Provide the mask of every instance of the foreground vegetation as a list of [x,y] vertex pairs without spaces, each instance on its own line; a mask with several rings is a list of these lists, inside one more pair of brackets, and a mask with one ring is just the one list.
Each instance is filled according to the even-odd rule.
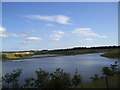
[[[103,79],[99,78],[98,80],[92,81],[92,82],[81,85],[79,85],[75,88],[106,88],[106,80],[104,77]],[[114,75],[109,77],[108,78],[108,87],[111,88],[120,88],[120,84],[119,86],[120,82],[119,79],[120,81],[120,75]]]
[[103,74],[104,75],[99,77],[96,73],[96,75],[92,77],[91,76],[92,82],[85,84],[87,83],[82,83],[82,79],[80,74],[77,73],[77,68],[75,73],[72,77],[69,73],[62,71],[64,70],[59,68],[54,71],[55,72],[50,73],[45,71],[41,69],[40,69],[37,71],[36,72],[37,78],[33,78],[33,77],[25,79],[25,83],[24,85],[20,85],[19,82],[19,78],[22,72],[22,70],[21,69],[15,70],[14,69],[13,73],[8,73],[2,77],[3,84],[3,88],[54,88],[52,89],[61,88],[119,88],[120,86],[120,72],[118,67],[118,63],[117,61],[109,67],[103,67],[102,72]]
[[62,71],[64,70],[59,68],[54,71],[55,72],[50,73],[45,71],[41,69],[40,68],[37,72],[36,70],[37,79],[32,77],[33,78],[29,78],[25,80],[25,84],[21,86],[20,85],[18,82],[19,81],[18,79],[21,74],[22,70],[21,69],[15,70],[14,69],[13,73],[9,74],[7,73],[3,78],[3,88],[71,88],[77,86],[79,83],[80,85],[82,81],[81,80],[81,76],[77,74],[77,71],[76,71],[74,76],[72,78],[72,75],[71,77],[69,73]]
[[120,69],[118,65],[118,61],[116,61],[113,65],[112,63],[110,67],[103,67],[102,71],[103,75],[104,76],[99,76],[96,74],[94,75],[96,76],[92,77],[91,76],[92,82],[81,85],[78,85],[77,88],[120,88]]

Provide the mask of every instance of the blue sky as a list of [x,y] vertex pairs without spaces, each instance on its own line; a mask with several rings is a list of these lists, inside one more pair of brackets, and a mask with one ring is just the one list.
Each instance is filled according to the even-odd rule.
[[0,35],[3,39],[2,46],[3,44],[3,50],[34,50],[51,49],[64,48],[75,47],[88,46],[92,46],[117,45],[118,43],[118,15],[117,10],[118,12],[117,2],[96,2],[98,3],[92,2],[74,2],[76,3],[70,2],[40,2],[34,2],[36,3],[30,2],[12,2],[14,3],[7,2],[3,2],[2,7],[2,27],[0,27],[0,32],[3,32]]

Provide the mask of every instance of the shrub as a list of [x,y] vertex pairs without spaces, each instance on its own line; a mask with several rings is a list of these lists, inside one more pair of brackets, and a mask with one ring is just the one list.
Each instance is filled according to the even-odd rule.
[[[7,73],[8,74],[4,75],[4,77],[2,77],[2,81],[6,83],[6,84],[3,85],[3,88],[6,87],[19,88],[18,80],[19,82],[18,77],[20,77],[22,70],[23,69],[16,69],[18,70],[13,70],[13,73],[9,73],[11,74]],[[8,86],[6,86],[7,83]],[[11,84],[11,86],[8,85]]]
[[6,54],[2,54],[2,59],[8,59],[8,58]]
[[108,76],[112,76],[112,72],[109,67],[103,67],[102,71],[104,75]]
[[22,57],[22,54],[18,54],[18,57]]
[[112,75],[120,73],[119,72],[119,70],[117,60],[113,65],[112,63],[110,67],[103,67],[102,71],[104,75],[108,76],[112,76]]
[[94,77],[89,78],[93,80],[91,81],[95,81],[99,79],[99,78],[98,74],[95,74]]
[[9,74],[8,73],[4,76],[3,77],[3,83],[7,83],[9,85],[7,86],[4,86],[4,88],[8,88],[8,87],[9,86],[9,88],[69,88],[73,87],[81,83],[81,76],[79,75],[77,75],[77,73],[73,76],[74,77],[70,76],[70,74],[63,71],[63,69],[57,68],[54,72],[50,73],[45,71],[41,69],[40,68],[37,72],[36,70],[37,79],[33,78],[34,77],[25,79],[25,84],[21,86],[19,85],[18,80],[19,76],[20,76],[22,71],[21,70],[21,69],[16,70],[15,69],[13,73]]

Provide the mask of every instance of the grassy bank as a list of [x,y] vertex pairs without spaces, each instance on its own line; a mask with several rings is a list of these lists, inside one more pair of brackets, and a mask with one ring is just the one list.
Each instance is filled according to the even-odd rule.
[[[5,56],[1,56],[4,57],[0,60],[4,61],[9,60],[14,60],[27,59],[37,58],[41,58],[54,57],[64,56],[77,55],[85,54],[94,53],[100,53],[108,51],[109,50],[82,50],[78,51],[71,51],[57,52],[52,53],[54,52],[46,53],[43,54],[57,54],[54,56],[43,56],[37,57],[33,57],[31,56],[36,54],[35,53],[33,54],[20,54],[16,55],[16,53],[1,53]],[[40,53],[38,54],[37,52],[37,55],[40,55],[44,53]]]
[[33,57],[32,56],[36,54],[27,55],[23,55],[17,56],[13,53],[6,53],[8,54],[4,53],[2,53],[6,55],[6,58],[3,58],[0,60],[4,61],[9,60],[14,60],[27,59],[40,58],[44,58],[53,57],[57,57],[64,56],[66,55],[62,55],[50,56],[45,56]]
[[[120,58],[119,54],[118,56],[120,49],[119,50],[115,47],[116,48],[111,47],[113,48],[109,47],[110,48],[106,47],[102,48],[104,47],[100,48],[102,47],[96,47],[98,48],[79,48],[67,49],[53,50],[46,50],[38,51],[34,51],[30,52],[32,51],[22,52],[16,52],[6,53],[2,53],[0,54],[2,58],[3,61],[8,60],[13,60],[26,59],[39,58],[54,57],[62,56],[77,55],[85,54],[96,53],[106,53],[100,56],[111,58]],[[46,56],[34,57],[30,57],[33,55],[37,55],[35,54],[39,55],[44,54],[56,54],[56,56]]]
[[0,57],[3,59],[1,59],[2,61],[9,60],[17,60],[22,59],[31,58],[32,55],[34,55],[34,53],[28,53],[30,54],[22,53],[0,53]]
[[20,54],[16,55],[15,53],[1,53],[5,55],[4,58],[0,59],[3,61],[10,60],[14,60],[27,59],[40,58],[55,57],[63,56],[78,55],[84,54],[97,53],[106,53],[100,56],[102,56],[110,58],[117,58],[118,54],[118,52],[113,52],[114,50],[113,51],[109,49],[103,50],[98,50],[94,49],[96,50],[87,50],[73,51],[67,51],[63,53],[64,52],[56,52],[52,53],[54,52],[50,53],[45,53],[48,54],[56,54],[56,56],[43,56],[37,57],[33,57],[31,56],[36,54]]
[[120,58],[119,52],[120,54],[120,49],[114,49],[114,50],[107,52],[106,53],[101,55],[101,56],[111,58]]
[[[82,85],[78,85],[77,88],[106,88],[106,80],[104,79],[101,79],[88,83]],[[118,88],[118,85],[120,88],[120,81],[119,83],[120,79],[120,75],[118,76],[119,75],[114,75],[110,77],[108,77],[108,87],[111,88]]]

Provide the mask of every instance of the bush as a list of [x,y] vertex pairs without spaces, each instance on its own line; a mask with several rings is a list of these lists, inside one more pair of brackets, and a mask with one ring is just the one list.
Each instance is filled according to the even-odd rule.
[[89,78],[93,80],[91,81],[96,81],[100,78],[97,73],[96,75],[95,73],[94,77]]
[[113,65],[112,63],[110,67],[103,67],[102,71],[103,73],[103,75],[108,76],[110,76],[120,73],[119,70],[117,60]]
[[2,54],[2,59],[8,59],[8,58],[6,54]]
[[22,54],[18,54],[18,57],[23,57]]
[[[5,74],[3,78],[2,76],[2,81],[6,83],[4,86],[3,84],[3,88],[7,87],[18,88],[19,88],[18,80],[19,82],[18,77],[20,77],[22,70],[23,69],[16,69],[18,70],[13,70],[13,73],[9,74],[8,72],[6,75]],[[8,85],[11,84],[11,86]],[[7,84],[8,86],[5,85]]]
[[21,70],[20,69],[18,70],[14,70],[14,73],[8,74],[7,73],[4,77],[3,75],[3,81],[4,85],[6,83],[9,85],[7,86],[4,86],[4,88],[8,88],[8,87],[9,86],[9,88],[71,88],[77,86],[75,85],[81,84],[81,76],[79,75],[77,75],[77,73],[73,76],[74,77],[70,76],[70,74],[63,71],[63,69],[57,68],[54,72],[50,73],[45,71],[41,69],[40,68],[37,72],[36,70],[37,79],[33,78],[34,77],[26,79],[25,80],[25,84],[21,86],[18,83],[18,79],[21,74]]
[[104,75],[108,76],[112,76],[112,72],[109,67],[103,67],[102,71]]

